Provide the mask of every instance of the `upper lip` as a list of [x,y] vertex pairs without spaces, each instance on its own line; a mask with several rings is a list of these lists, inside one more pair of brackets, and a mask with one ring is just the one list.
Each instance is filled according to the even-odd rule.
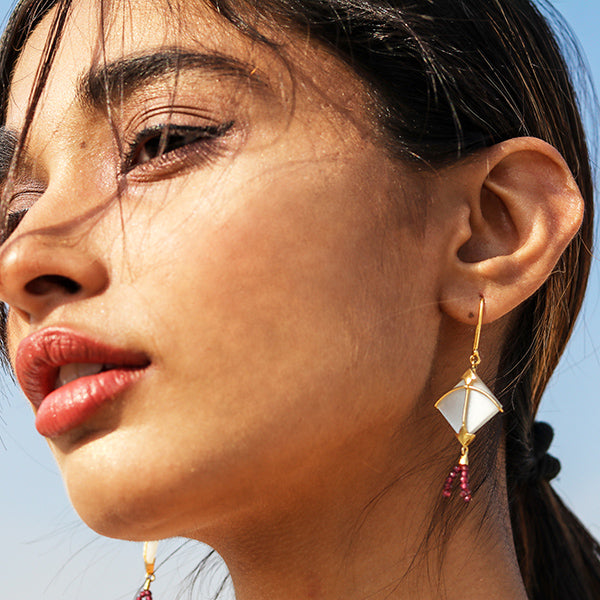
[[15,362],[16,376],[25,394],[34,407],[38,408],[46,396],[54,390],[60,367],[72,363],[93,363],[108,364],[125,368],[145,368],[151,363],[145,352],[113,347],[83,334],[67,328],[56,327],[41,330],[25,338],[18,346]]

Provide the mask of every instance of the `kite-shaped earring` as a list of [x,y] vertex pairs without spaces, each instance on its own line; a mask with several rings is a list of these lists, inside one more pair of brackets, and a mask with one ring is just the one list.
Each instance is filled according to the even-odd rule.
[[476,370],[481,361],[479,353],[479,344],[485,304],[484,298],[481,296],[473,350],[470,359],[471,367],[465,373],[457,385],[439,399],[435,405],[455,431],[457,438],[461,445],[461,454],[459,462],[454,468],[446,480],[443,490],[443,497],[451,497],[452,487],[456,480],[460,481],[460,495],[467,504],[472,498],[469,480],[469,462],[468,455],[470,443],[474,440],[476,432],[492,418],[497,414],[503,412],[502,406],[489,389],[477,375]]
[[142,589],[136,598],[136,600],[152,600],[152,592],[150,591],[150,587],[155,578],[155,564],[158,542],[154,541],[144,543],[143,557],[146,570],[146,579]]

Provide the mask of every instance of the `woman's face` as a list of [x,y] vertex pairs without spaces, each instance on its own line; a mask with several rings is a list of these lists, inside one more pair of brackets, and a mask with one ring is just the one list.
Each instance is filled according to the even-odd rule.
[[[374,137],[367,92],[341,62],[303,40],[284,40],[281,55],[243,36],[206,8],[185,3],[176,15],[150,3],[129,3],[105,16],[103,43],[96,1],[77,1],[34,118],[24,155],[9,194],[12,212],[29,209],[0,255],[1,293],[10,306],[8,349],[20,379],[35,378],[39,355],[53,355],[51,368],[42,372],[51,387],[28,396],[59,390],[45,399],[34,398],[38,429],[48,437],[75,506],[91,526],[108,535],[138,539],[216,531],[222,523],[242,522],[246,515],[285,513],[296,502],[327,502],[328,494],[340,495],[345,486],[357,497],[385,481],[394,464],[394,436],[425,386],[435,340],[435,271],[426,241],[435,234],[409,216],[422,191],[417,179],[389,158]],[[6,129],[20,132],[50,24],[48,17],[31,35],[14,73]],[[91,375],[81,367],[63,364],[88,362]]]

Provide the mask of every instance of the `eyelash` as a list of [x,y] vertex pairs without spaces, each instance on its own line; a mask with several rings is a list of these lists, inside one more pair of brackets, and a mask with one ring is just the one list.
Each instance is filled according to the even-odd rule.
[[[155,169],[162,170],[185,165],[186,160],[195,153],[197,157],[204,160],[210,158],[211,153],[216,153],[216,149],[211,147],[217,141],[225,136],[233,126],[235,122],[231,121],[218,125],[196,126],[186,126],[171,124],[162,124],[146,128],[138,133],[131,142],[127,144],[128,148],[121,166],[121,172],[124,176],[137,170]],[[145,151],[147,157],[142,157]]]
[[29,209],[22,209],[8,214],[7,219],[6,226],[2,228],[0,239],[0,245],[2,244],[11,236],[27,213]]

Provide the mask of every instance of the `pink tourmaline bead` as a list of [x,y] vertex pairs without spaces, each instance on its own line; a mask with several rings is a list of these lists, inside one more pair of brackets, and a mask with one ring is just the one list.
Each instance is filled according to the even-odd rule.
[[460,495],[466,503],[470,502],[471,498],[471,493],[469,481],[469,469],[468,465],[456,465],[450,473],[445,482],[442,492],[443,497],[448,498],[452,495],[452,490],[454,483],[458,477],[460,484]]

